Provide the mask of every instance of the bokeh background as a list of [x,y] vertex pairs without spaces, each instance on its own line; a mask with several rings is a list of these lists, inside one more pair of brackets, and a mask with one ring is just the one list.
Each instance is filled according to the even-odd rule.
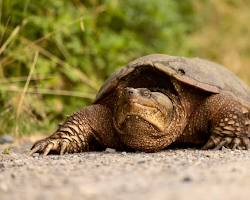
[[153,53],[159,53],[206,58],[224,64],[250,85],[250,0],[244,0],[55,0],[51,1],[43,0],[0,0],[0,134],[24,135],[39,133],[50,134],[55,128],[57,123],[67,115],[84,106],[90,104],[103,81],[117,68],[142,55]]

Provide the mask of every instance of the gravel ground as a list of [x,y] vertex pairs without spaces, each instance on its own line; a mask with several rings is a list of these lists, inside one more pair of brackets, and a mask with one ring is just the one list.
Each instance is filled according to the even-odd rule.
[[143,199],[170,200],[187,199],[204,199],[213,200],[218,199],[237,200],[250,198],[250,151],[233,151],[225,149],[221,151],[205,151],[188,149],[182,150],[168,150],[157,153],[137,153],[115,152],[111,150],[104,152],[91,152],[59,156],[52,155],[45,157],[36,155],[33,157],[26,155],[30,145],[29,141],[22,144],[15,145],[11,152],[6,151],[6,146],[0,145],[0,155],[0,200],[45,200],[59,199],[63,200],[70,199],[134,199],[138,200]]

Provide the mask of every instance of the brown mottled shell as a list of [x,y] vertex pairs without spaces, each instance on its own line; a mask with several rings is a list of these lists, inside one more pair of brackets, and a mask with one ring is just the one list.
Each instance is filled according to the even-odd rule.
[[197,58],[190,58],[170,56],[162,54],[154,54],[141,57],[131,62],[127,65],[119,69],[112,74],[106,81],[101,88],[97,94],[95,102],[100,100],[109,93],[113,91],[117,86],[122,78],[132,72],[137,68],[143,66],[150,66],[159,70],[163,72],[167,75],[165,76],[170,76],[182,82],[205,91],[213,93],[229,92],[231,93],[242,102],[248,106],[250,101],[250,91],[246,84],[239,79],[238,77],[223,66],[203,59]]

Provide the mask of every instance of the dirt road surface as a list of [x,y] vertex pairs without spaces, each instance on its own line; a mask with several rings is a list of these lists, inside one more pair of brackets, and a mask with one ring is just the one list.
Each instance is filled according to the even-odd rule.
[[31,143],[19,144],[10,151],[6,150],[6,146],[0,145],[0,200],[47,200],[58,199],[63,200],[70,199],[103,200],[107,199],[136,200],[146,199],[155,200],[177,200],[181,199],[190,200],[202,199],[213,200],[224,200],[222,199],[233,200],[250,199],[250,151],[233,151],[225,149],[221,151],[205,151],[188,149],[182,150],[167,150],[157,153],[137,153],[115,152],[111,150],[107,152],[92,152],[59,156],[52,155],[45,157],[36,155],[33,157],[27,155],[28,150]]

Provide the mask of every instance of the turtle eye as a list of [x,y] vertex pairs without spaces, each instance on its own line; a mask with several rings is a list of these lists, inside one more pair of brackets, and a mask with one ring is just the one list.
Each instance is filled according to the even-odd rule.
[[151,93],[148,89],[144,89],[143,91],[142,89],[142,95],[146,97],[151,97]]

